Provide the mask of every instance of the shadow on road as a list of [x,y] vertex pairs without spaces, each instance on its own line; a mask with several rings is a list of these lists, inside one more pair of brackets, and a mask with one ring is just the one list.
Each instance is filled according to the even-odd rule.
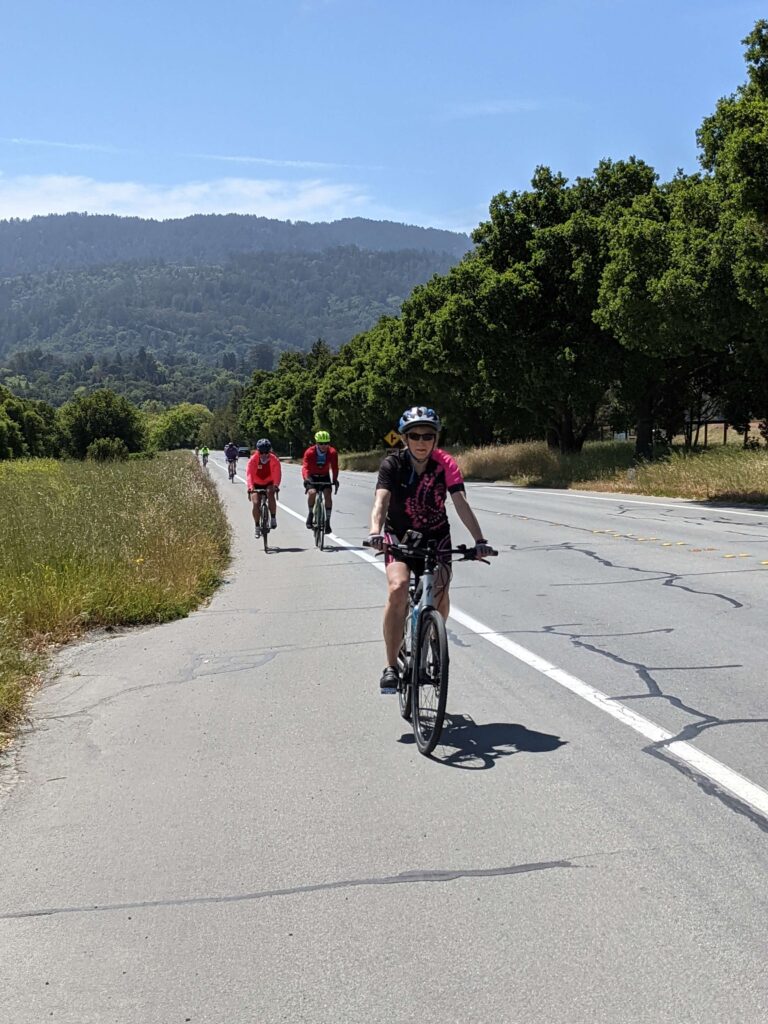
[[441,739],[432,759],[443,765],[468,770],[483,770],[492,768],[499,759],[518,753],[547,753],[555,751],[567,742],[554,735],[531,730],[520,724],[497,722],[478,724],[469,715],[447,713]]

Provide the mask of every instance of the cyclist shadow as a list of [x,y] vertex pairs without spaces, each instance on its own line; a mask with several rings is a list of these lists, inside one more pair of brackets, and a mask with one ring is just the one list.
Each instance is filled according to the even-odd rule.
[[[446,714],[441,739],[431,759],[446,766],[468,770],[484,770],[494,767],[498,760],[519,753],[549,753],[555,751],[568,742],[555,735],[531,730],[520,724],[497,722],[478,724],[467,714]],[[446,752],[436,757],[437,751]]]

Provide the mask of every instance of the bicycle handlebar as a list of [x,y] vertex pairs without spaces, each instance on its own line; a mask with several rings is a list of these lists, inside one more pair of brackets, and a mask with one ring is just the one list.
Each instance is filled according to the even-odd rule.
[[[381,550],[393,551],[405,557],[426,561],[430,554],[428,550],[421,547],[417,548],[405,546],[401,544],[384,541]],[[487,557],[494,557],[498,555],[498,550],[492,549],[483,555],[478,555],[475,548],[463,544],[455,548],[441,551],[440,554],[457,554],[462,556],[459,561],[483,560]],[[377,546],[373,544],[368,540],[363,540],[363,546],[379,550]]]

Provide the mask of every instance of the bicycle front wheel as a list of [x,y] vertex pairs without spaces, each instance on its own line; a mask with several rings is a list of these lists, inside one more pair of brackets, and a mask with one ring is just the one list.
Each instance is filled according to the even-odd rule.
[[314,534],[316,546],[322,551],[324,548],[326,517],[324,500],[321,492],[318,492],[318,497],[316,498],[314,516]]
[[447,638],[444,620],[435,609],[428,609],[422,615],[419,623],[418,649],[414,651],[415,665],[412,688],[413,729],[418,748],[422,754],[430,754],[439,740],[444,720],[447,696],[449,668]]
[[261,532],[263,541],[263,545],[265,553],[269,553],[268,536],[270,529],[270,521],[269,512],[266,500],[265,499],[262,503],[260,518],[261,520]]

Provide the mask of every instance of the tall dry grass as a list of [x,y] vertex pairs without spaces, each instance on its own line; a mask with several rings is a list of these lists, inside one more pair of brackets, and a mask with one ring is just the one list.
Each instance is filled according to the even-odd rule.
[[38,652],[48,643],[65,641],[92,627],[165,621],[186,614],[214,590],[228,559],[229,528],[214,485],[189,453],[170,453],[153,460],[103,463],[26,460],[0,463],[0,506],[3,510],[3,543],[0,547],[0,731],[6,730],[22,711],[24,689],[39,666]]
[[764,503],[768,501],[768,450],[746,451],[734,446],[727,445],[699,452],[673,452],[665,459],[657,462],[640,464],[634,470],[614,478],[588,481],[583,486],[596,490],[614,491],[700,500]]
[[[544,442],[526,442],[506,445],[476,447],[453,452],[465,478],[478,480],[507,481],[521,486],[568,488],[677,497],[699,500],[714,499],[745,502],[768,502],[768,449],[745,451],[739,446],[727,444],[701,451],[675,451],[653,463],[634,464],[634,445],[630,442],[588,442],[578,455],[564,455],[547,447]],[[347,454],[341,467],[348,469],[376,470],[383,456],[383,451]]]
[[486,446],[464,450],[455,456],[464,476],[471,479],[510,481],[523,486],[566,487],[588,480],[612,478],[618,473],[626,471],[632,463],[633,447],[631,443],[619,442],[600,442],[588,443],[579,455],[563,455],[551,449],[543,442],[524,442],[497,446]]

